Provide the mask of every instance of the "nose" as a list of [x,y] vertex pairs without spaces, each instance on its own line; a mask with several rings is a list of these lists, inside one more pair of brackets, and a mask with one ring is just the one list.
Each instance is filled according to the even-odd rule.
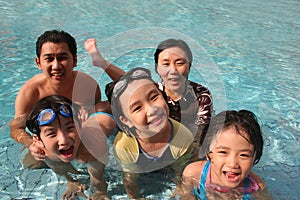
[[147,107],[147,113],[148,117],[150,117],[156,114],[157,110],[158,110],[157,106],[150,104],[148,104]]
[[56,58],[55,58],[52,63],[52,68],[55,69],[59,69],[60,67],[60,61]]
[[235,155],[230,155],[229,157],[228,155],[227,162],[227,166],[231,167],[232,168],[239,168],[239,164],[238,159]]
[[177,72],[177,67],[175,63],[170,63],[170,72],[174,72],[172,73]]
[[59,129],[57,132],[57,138],[59,147],[60,146],[64,146],[68,145],[68,144],[70,140],[68,133],[63,131]]

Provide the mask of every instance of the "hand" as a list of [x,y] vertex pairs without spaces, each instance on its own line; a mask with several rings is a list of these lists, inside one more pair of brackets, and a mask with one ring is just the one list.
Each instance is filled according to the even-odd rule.
[[77,182],[68,182],[67,185],[67,190],[64,192],[63,196],[63,200],[73,200],[78,199],[75,197],[79,196],[83,196],[81,197],[87,198],[87,197],[84,193],[85,188],[86,190],[86,186]]
[[40,142],[35,141],[37,140],[33,140],[33,141],[29,147],[29,150],[32,156],[33,156],[35,160],[42,161],[46,159],[46,155],[43,149],[44,147],[44,145]]
[[104,194],[101,192],[97,192],[99,191],[95,192],[92,196],[87,199],[89,200],[109,200],[108,196]]
[[79,116],[78,116],[82,123],[84,122],[88,119],[89,115],[89,110],[91,110],[87,107],[89,106],[81,106],[79,112]]

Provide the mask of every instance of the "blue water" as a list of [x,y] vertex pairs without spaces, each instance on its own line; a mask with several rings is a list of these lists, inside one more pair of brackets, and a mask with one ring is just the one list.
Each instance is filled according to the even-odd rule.
[[[213,95],[216,112],[228,109],[248,109],[257,114],[262,125],[265,140],[264,153],[260,163],[255,167],[255,171],[264,178],[275,199],[298,199],[300,184],[299,177],[300,167],[299,146],[300,123],[300,2],[296,0],[281,1],[277,0],[229,1],[190,0],[184,3],[180,1],[142,1],[138,0],[128,1],[94,1],[48,0],[7,1],[0,0],[0,102],[0,177],[0,199],[24,198],[43,199],[60,199],[65,187],[65,180],[57,176],[50,170],[23,170],[20,161],[23,155],[21,145],[15,143],[9,136],[9,121],[14,115],[14,100],[19,89],[28,79],[39,72],[34,62],[35,52],[35,41],[40,34],[49,29],[62,29],[72,34],[77,39],[79,64],[77,68],[91,75],[100,83],[102,91],[109,79],[100,69],[92,67],[90,59],[83,46],[84,41],[90,37],[95,37],[104,56],[125,70],[137,66],[153,69],[153,54],[158,42],[170,37],[185,39],[193,51],[194,59],[190,79],[207,86]],[[113,199],[121,199],[126,196],[121,184],[120,173],[113,168],[114,163],[109,163],[106,176],[110,177],[109,193]],[[171,192],[167,190],[157,194],[150,195],[154,199],[165,199]]]

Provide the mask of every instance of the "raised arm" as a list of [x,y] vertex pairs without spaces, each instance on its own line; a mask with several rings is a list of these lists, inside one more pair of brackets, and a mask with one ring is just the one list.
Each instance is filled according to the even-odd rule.
[[95,66],[100,67],[105,70],[105,71],[109,76],[112,80],[116,80],[125,73],[123,70],[104,59],[97,47],[96,42],[97,41],[93,38],[91,38],[86,40],[84,45],[87,52],[91,55],[93,64]]

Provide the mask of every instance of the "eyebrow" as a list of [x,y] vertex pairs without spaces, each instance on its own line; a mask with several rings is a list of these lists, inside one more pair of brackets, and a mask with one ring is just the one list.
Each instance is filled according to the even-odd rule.
[[[231,149],[231,148],[224,146],[221,145],[221,146],[216,147],[216,149],[224,149],[228,150]],[[253,151],[251,149],[247,148],[246,149],[242,149],[238,151],[243,152],[247,151],[251,153],[253,153]]]
[[[176,59],[175,62],[180,61],[187,61],[187,59],[183,57]],[[170,61],[170,59],[166,58],[164,58],[161,60],[165,62],[166,61]]]
[[[146,95],[146,96],[148,99],[150,95],[151,96],[153,94],[158,93],[157,89],[155,88],[153,88],[153,89],[149,91]],[[129,109],[131,109],[137,104],[139,104],[139,100],[137,101],[136,101],[129,105]]]
[[[53,56],[57,54],[47,53],[42,55],[44,57]],[[66,56],[69,54],[67,52],[63,52],[56,55],[60,56]]]

